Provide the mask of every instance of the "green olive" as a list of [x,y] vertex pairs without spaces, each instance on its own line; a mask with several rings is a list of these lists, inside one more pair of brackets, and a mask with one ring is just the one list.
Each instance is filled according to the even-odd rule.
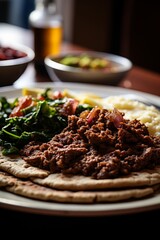
[[91,57],[89,55],[85,54],[80,54],[82,55],[76,56],[70,55],[66,56],[59,60],[59,63],[69,66],[77,67],[81,68],[90,69],[103,69],[109,67],[110,63],[107,59],[103,58]]

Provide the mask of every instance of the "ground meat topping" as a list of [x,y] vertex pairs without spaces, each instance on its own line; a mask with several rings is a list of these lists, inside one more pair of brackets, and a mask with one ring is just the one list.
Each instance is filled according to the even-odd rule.
[[92,109],[85,118],[79,117],[71,114],[68,118],[68,125],[61,133],[56,135],[47,143],[35,143],[31,142],[22,149],[21,154],[22,158],[31,165],[48,170],[52,173],[61,172],[67,174],[80,174],[86,176],[90,176],[97,179],[114,178],[147,168],[152,168],[160,163],[160,138],[158,137],[150,136],[147,127],[138,120],[126,120],[123,116],[123,114],[116,110],[112,111],[112,112],[105,109]]

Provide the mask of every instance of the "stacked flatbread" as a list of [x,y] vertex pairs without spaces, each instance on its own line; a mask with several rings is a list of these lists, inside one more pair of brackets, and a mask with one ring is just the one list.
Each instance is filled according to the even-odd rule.
[[3,156],[1,153],[0,158],[0,189],[22,196],[34,199],[46,201],[60,202],[73,203],[87,203],[110,202],[115,202],[135,199],[147,197],[151,196],[157,193],[160,189],[160,166],[157,166],[155,169],[131,173],[130,175],[125,176],[114,179],[101,179],[99,180],[88,177],[75,175],[75,176],[59,174],[51,174],[47,171],[31,166],[28,164],[18,156]]

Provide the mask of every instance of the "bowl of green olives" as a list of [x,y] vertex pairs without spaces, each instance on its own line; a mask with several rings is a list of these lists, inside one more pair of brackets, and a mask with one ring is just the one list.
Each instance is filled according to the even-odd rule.
[[112,54],[102,52],[90,51],[71,51],[73,52],[62,53],[56,56],[50,55],[45,57],[44,61],[46,69],[52,81],[72,82],[91,83],[100,84],[117,85],[126,75],[130,71],[132,67],[132,62],[128,59],[124,57]]

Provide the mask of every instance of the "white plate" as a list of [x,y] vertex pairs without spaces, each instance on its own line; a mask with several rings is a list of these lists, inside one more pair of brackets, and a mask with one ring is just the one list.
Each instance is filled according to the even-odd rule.
[[[140,199],[131,201],[127,201],[116,203],[107,203],[85,204],[73,204],[63,203],[45,202],[31,199],[23,197],[7,192],[0,190],[0,207],[11,209],[19,211],[43,214],[51,215],[68,216],[102,216],[124,214],[133,213],[137,212],[141,212],[160,208],[160,194],[157,194],[151,197],[148,197],[144,199]],[[65,88],[76,91],[87,91],[95,93],[100,95],[104,97],[112,95],[118,95],[123,94],[134,93],[147,98],[153,103],[160,106],[160,97],[153,95],[123,88],[118,87],[94,85],[75,83],[77,84],[69,83],[36,83],[32,85],[32,87],[45,88],[50,87],[56,90],[61,90]],[[2,87],[0,90],[0,96],[5,96],[8,98],[13,98],[21,95],[21,90],[14,87]]]

